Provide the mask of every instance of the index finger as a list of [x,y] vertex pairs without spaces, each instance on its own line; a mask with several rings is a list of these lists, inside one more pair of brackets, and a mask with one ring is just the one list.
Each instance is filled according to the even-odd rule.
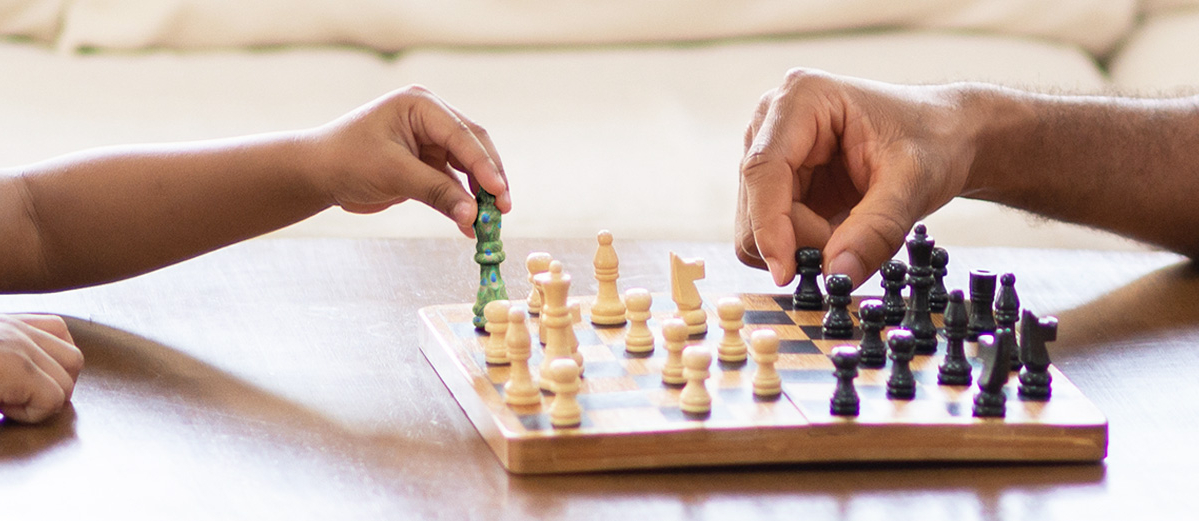
[[511,207],[507,194],[507,180],[499,165],[498,158],[493,156],[494,148],[484,129],[468,119],[461,117],[458,112],[437,97],[431,94],[426,98],[433,103],[418,105],[418,130],[435,144],[445,148],[478,184],[497,198],[497,208]]

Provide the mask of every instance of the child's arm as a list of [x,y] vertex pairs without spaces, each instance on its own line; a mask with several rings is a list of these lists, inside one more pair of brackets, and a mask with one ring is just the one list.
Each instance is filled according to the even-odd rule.
[[495,194],[501,212],[512,208],[501,163],[486,132],[423,88],[410,87],[390,94],[316,129],[193,143],[104,148],[72,154],[29,166],[0,172],[0,243],[5,247],[0,259],[0,291],[48,291],[116,280],[139,274],[297,222],[335,204],[353,212],[376,212],[408,199],[418,199],[450,217],[468,237],[476,212],[475,201],[455,171],[467,172],[470,183]]

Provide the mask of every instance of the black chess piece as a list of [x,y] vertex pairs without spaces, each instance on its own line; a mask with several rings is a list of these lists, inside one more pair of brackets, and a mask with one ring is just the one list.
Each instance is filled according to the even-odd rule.
[[983,270],[977,270],[970,273],[969,283],[971,304],[967,339],[971,341],[977,341],[980,335],[993,333],[997,327],[992,312],[992,307],[995,295],[996,274]]
[[882,285],[884,292],[883,298],[885,313],[884,321],[886,325],[896,326],[901,323],[907,311],[907,306],[902,294],[908,269],[906,264],[902,261],[893,259],[884,263],[880,271],[882,276]]
[[928,236],[925,225],[917,224],[912,235],[906,241],[909,260],[907,283],[910,289],[908,309],[899,327],[909,330],[916,340],[916,353],[926,355],[935,354],[937,345],[937,330],[931,319],[929,305],[930,291],[934,283],[933,270],[931,264],[932,251],[935,245],[934,239]]
[[880,335],[884,327],[884,303],[878,299],[869,299],[861,302],[859,306],[859,320],[863,335],[859,345],[861,362],[861,366],[867,368],[881,368],[885,366],[886,362],[887,347]]
[[948,274],[949,253],[943,248],[939,247],[935,247],[932,252],[931,263],[934,279],[934,283],[930,291],[929,302],[929,310],[936,313],[943,313],[946,309],[948,298],[947,288],[944,284],[944,277]]
[[793,308],[799,310],[822,310],[824,303],[824,297],[818,285],[818,280],[821,273],[822,255],[819,249],[808,247],[797,249],[795,256],[797,267],[797,272],[800,277],[793,296]]
[[916,339],[909,331],[902,329],[894,329],[888,335],[888,344],[890,351],[889,357],[893,361],[890,376],[887,382],[887,389],[886,394],[889,398],[907,400],[914,399],[916,391],[916,382],[910,367],[910,363],[915,356]]
[[1004,389],[1010,377],[1010,354],[1015,345],[1014,333],[1009,329],[997,329],[993,335],[983,335],[979,337],[980,349],[983,353],[984,363],[978,382],[979,391],[974,398],[973,415],[979,417],[1004,417],[1006,412],[1006,396]]
[[964,300],[964,296],[961,290],[955,290],[948,295],[948,303],[944,316],[944,335],[947,340],[947,353],[938,371],[938,383],[942,385],[970,385],[972,381],[972,367],[965,355],[964,348],[964,341],[967,335],[968,318]]
[[1050,399],[1052,378],[1048,370],[1050,360],[1046,347],[1046,342],[1056,340],[1058,320],[1054,317],[1039,318],[1029,310],[1023,310],[1021,321],[1020,357],[1024,367],[1019,374],[1019,384],[1018,393],[1021,398],[1038,401],[1044,401]]
[[[994,305],[994,317],[997,329],[1009,329],[1016,332],[1016,324],[1020,316],[1020,301],[1015,288],[1015,275],[1007,272],[1000,277],[1000,287]],[[1013,350],[1010,369],[1015,372],[1021,368],[1021,364],[1019,356],[1019,350]]]
[[852,301],[851,293],[853,288],[852,281],[847,274],[835,274],[828,277],[825,282],[827,294],[828,310],[823,318],[822,331],[824,337],[841,339],[853,337],[853,319],[847,308]]
[[831,415],[848,416],[857,416],[859,412],[859,398],[854,385],[854,380],[858,374],[858,365],[860,361],[859,349],[852,346],[845,345],[834,348],[830,356],[835,368],[833,373],[837,380],[836,388],[830,402],[830,411]]

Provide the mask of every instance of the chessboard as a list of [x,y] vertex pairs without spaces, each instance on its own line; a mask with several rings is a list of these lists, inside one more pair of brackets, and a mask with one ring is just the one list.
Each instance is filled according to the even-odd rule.
[[[474,329],[470,303],[422,308],[422,351],[500,462],[512,473],[555,473],[631,469],[798,463],[999,461],[1020,462],[1090,462],[1106,458],[1108,425],[1104,416],[1056,367],[1049,367],[1053,388],[1049,401],[1029,401],[1017,395],[1017,372],[1012,372],[1006,388],[1006,415],[1001,418],[978,418],[971,413],[977,386],[944,386],[937,383],[938,368],[945,353],[945,339],[940,336],[937,355],[917,355],[910,365],[918,385],[913,400],[888,399],[885,389],[891,363],[881,369],[862,369],[854,382],[862,404],[858,416],[836,416],[830,413],[830,400],[837,382],[829,353],[838,345],[855,344],[861,337],[856,310],[861,298],[856,296],[850,306],[855,325],[853,340],[824,339],[821,327],[823,311],[793,311],[791,295],[739,294],[745,308],[743,335],[747,340],[753,330],[769,328],[781,339],[776,369],[783,380],[783,393],[775,399],[760,399],[752,393],[753,358],[737,364],[713,361],[707,387],[712,397],[711,413],[698,418],[679,409],[680,388],[662,384],[660,373],[667,355],[661,346],[661,324],[677,312],[669,295],[654,295],[649,325],[659,343],[649,356],[626,354],[623,338],[628,326],[593,326],[587,318],[589,299],[577,298],[585,317],[573,327],[585,364],[578,400],[583,410],[582,424],[572,428],[554,428],[547,413],[553,396],[544,392],[540,405],[507,406],[502,393],[510,367],[485,363],[486,334]],[[714,354],[723,336],[712,298],[704,298],[709,333],[689,338],[688,345],[705,345]],[[537,316],[528,320],[534,347],[530,368],[536,378],[540,355]],[[965,343],[976,383],[983,366],[976,343]],[[942,328],[942,315],[932,314],[933,323]]]

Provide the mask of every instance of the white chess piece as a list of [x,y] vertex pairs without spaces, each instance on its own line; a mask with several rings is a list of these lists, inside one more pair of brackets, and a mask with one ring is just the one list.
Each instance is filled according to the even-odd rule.
[[509,310],[508,325],[506,337],[507,354],[511,362],[510,376],[504,387],[505,402],[511,405],[533,405],[540,404],[541,399],[539,387],[533,382],[528,363],[531,353],[531,339],[525,319],[525,312],[518,308]]
[[745,361],[747,357],[747,346],[741,335],[741,330],[744,326],[743,318],[745,311],[744,304],[740,298],[728,297],[720,300],[717,305],[717,311],[724,334],[718,349],[718,357],[720,361],[733,363]]
[[706,387],[706,381],[710,375],[710,367],[712,360],[712,354],[703,345],[692,345],[684,349],[683,354],[684,376],[686,384],[680,394],[680,407],[684,412],[692,414],[708,414],[711,409],[712,398]]
[[542,298],[540,289],[535,282],[536,276],[549,270],[549,266],[553,259],[549,253],[543,252],[531,252],[526,259],[526,268],[528,272],[528,281],[530,285],[530,294],[527,299],[528,315],[539,315],[542,307]]
[[751,335],[751,346],[754,362],[758,365],[753,377],[753,393],[758,396],[766,398],[779,396],[781,392],[781,379],[774,365],[778,359],[779,339],[777,333],[769,329],[755,330]]
[[670,255],[671,266],[672,298],[678,307],[678,316],[683,319],[688,326],[688,335],[699,335],[707,332],[707,313],[702,307],[702,298],[695,285],[695,280],[705,278],[705,267],[703,259],[683,259],[671,251]]
[[510,361],[507,355],[506,334],[508,326],[510,302],[506,300],[495,300],[486,304],[484,308],[484,316],[486,320],[485,329],[490,335],[486,343],[485,358],[487,364],[496,365],[507,365]]
[[687,337],[687,325],[682,319],[672,318],[663,322],[662,333],[664,340],[663,346],[667,353],[667,357],[662,370],[662,380],[664,384],[673,385],[680,385],[685,383],[682,354],[684,350]]
[[652,353],[654,349],[654,336],[648,325],[648,321],[651,317],[652,296],[648,290],[641,288],[632,288],[625,293],[626,315],[629,322],[629,326],[625,336],[625,348],[627,353],[638,354]]
[[625,323],[626,305],[621,302],[616,283],[619,276],[619,261],[615,250],[612,245],[613,239],[612,234],[607,230],[601,230],[597,236],[598,247],[593,261],[595,278],[598,284],[598,290],[596,298],[590,310],[592,323],[598,325],[619,325]]
[[[573,322],[567,301],[571,278],[569,274],[564,273],[562,263],[556,260],[551,262],[549,271],[537,276],[535,280],[542,289],[544,298],[540,320],[546,331],[543,340],[545,345],[540,372],[544,374],[548,373],[550,364],[558,358],[573,358],[570,338],[573,333]],[[540,385],[543,390],[552,391],[552,381],[547,378],[541,378]]]
[[570,358],[561,358],[553,361],[550,367],[550,375],[545,375],[553,379],[555,396],[549,408],[549,414],[552,426],[561,428],[580,426],[582,410],[577,397],[581,384],[578,365]]

